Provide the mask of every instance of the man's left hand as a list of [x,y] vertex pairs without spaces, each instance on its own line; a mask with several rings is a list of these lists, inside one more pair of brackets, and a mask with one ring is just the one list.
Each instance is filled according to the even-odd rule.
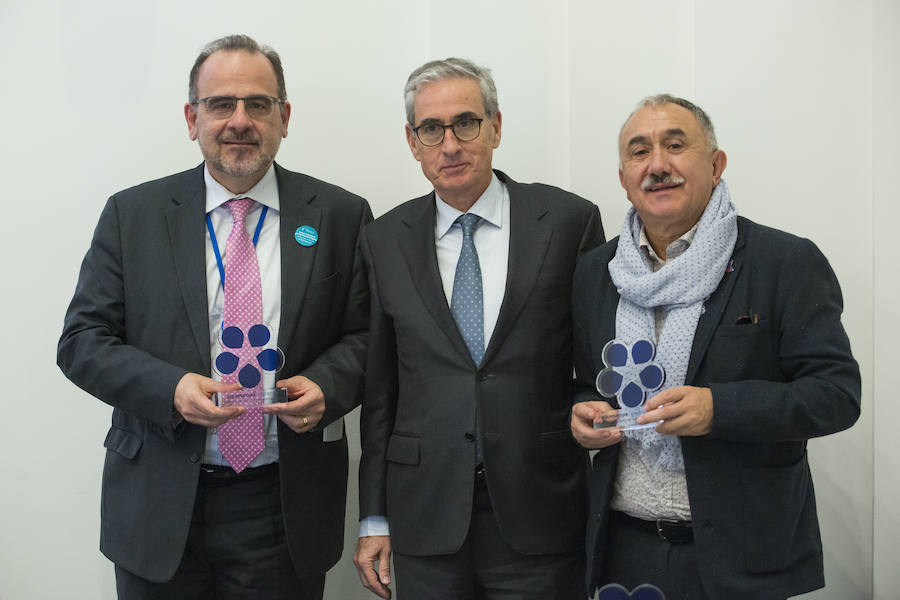
[[665,390],[648,400],[645,406],[645,413],[636,420],[640,424],[665,421],[656,427],[658,433],[685,436],[695,436],[706,435],[712,431],[713,419],[713,399],[711,390],[707,388],[688,386],[680,386]]
[[314,382],[303,376],[295,376],[290,378],[277,381],[276,387],[286,389],[289,401],[284,403],[267,404],[262,408],[264,414],[274,414],[291,429],[298,433],[304,433],[316,427],[325,412],[325,397],[320,387]]

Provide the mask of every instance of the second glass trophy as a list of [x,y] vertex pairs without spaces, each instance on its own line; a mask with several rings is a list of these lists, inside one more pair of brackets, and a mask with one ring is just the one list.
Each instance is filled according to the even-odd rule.
[[593,424],[595,428],[612,428],[624,432],[655,427],[659,422],[638,424],[637,419],[644,411],[644,405],[652,393],[658,391],[665,382],[665,370],[656,360],[656,346],[651,341],[642,339],[630,344],[617,340],[612,340],[606,343],[601,354],[605,367],[596,376],[596,389],[604,398],[615,398],[618,406],[618,411],[604,415]]

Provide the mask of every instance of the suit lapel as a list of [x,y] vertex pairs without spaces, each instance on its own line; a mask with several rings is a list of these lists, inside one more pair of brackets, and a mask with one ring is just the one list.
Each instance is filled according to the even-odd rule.
[[307,247],[296,242],[294,235],[297,228],[304,225],[313,227],[321,236],[328,233],[321,231],[322,211],[311,203],[315,197],[315,192],[308,187],[297,174],[285,170],[275,164],[279,190],[280,221],[281,291],[281,316],[278,340],[279,347],[283,349],[291,346],[291,337],[296,327],[320,243]]
[[[608,342],[616,338],[616,318],[620,295],[608,272],[609,262],[615,255],[615,250],[612,255],[603,255],[596,258],[595,272],[603,275],[595,280],[598,290],[596,294],[592,296],[596,306],[603,306],[607,310],[593,310],[588,322],[592,325],[589,329],[592,341],[592,352],[595,358],[594,365],[604,365],[602,358],[602,350]],[[618,236],[607,243],[618,245]]]
[[172,200],[174,205],[165,211],[166,218],[177,278],[190,325],[197,347],[207,373],[211,371],[210,356],[210,341],[208,307],[206,284],[205,216],[205,187],[203,181],[203,167],[202,165],[187,175],[187,179],[173,195]]
[[436,216],[435,197],[433,193],[420,199],[408,217],[403,219],[407,229],[401,233],[398,240],[401,252],[407,264],[411,278],[424,305],[454,347],[467,361],[472,362],[471,357],[450,310],[443,287],[437,260],[434,229]]
[[552,235],[552,228],[543,218],[549,210],[544,201],[531,195],[526,187],[520,185],[501,172],[497,172],[499,178],[506,184],[510,199],[510,241],[505,292],[496,324],[484,357],[485,365],[495,355],[512,329],[515,322],[526,303],[539,275]]
[[716,290],[704,304],[705,313],[701,315],[694,337],[689,363],[685,378],[685,384],[690,385],[696,374],[726,307],[741,269],[744,243],[743,230],[739,223],[738,237],[732,254],[731,265],[733,270],[724,274],[722,280]]

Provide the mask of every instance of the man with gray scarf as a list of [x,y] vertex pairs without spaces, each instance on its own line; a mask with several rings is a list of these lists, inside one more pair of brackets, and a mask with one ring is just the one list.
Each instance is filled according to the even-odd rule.
[[[587,546],[589,592],[612,582],[631,588],[647,582],[661,589],[668,598],[786,598],[824,586],[822,551],[806,447],[808,439],[849,428],[860,412],[860,375],[841,322],[842,300],[839,285],[827,261],[812,242],[739,218],[723,177],[726,155],[718,149],[712,124],[703,110],[685,99],[664,95],[646,98],[624,124],[619,135],[620,180],[631,204],[619,237],[580,258],[573,286],[574,340],[578,390],[572,416],[572,434],[585,447],[599,450],[594,455]],[[628,431],[603,426],[614,420],[629,386],[639,425],[657,425]],[[604,369],[616,384],[599,398],[594,380]],[[664,381],[650,382],[642,369],[662,369]]]

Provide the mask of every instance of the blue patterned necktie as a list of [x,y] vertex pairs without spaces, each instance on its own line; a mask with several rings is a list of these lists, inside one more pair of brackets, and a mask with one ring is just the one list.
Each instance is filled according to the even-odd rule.
[[[476,229],[482,222],[482,218],[473,214],[463,214],[455,221],[461,225],[463,236],[462,246],[456,268],[451,301],[451,312],[457,324],[476,367],[480,366],[484,353],[484,318],[482,276],[477,251],[474,244],[473,236]],[[476,466],[483,463],[480,426],[476,409],[475,438],[475,460]]]
[[462,246],[456,268],[451,301],[451,311],[476,366],[479,366],[484,354],[484,324],[482,278],[479,260],[473,237],[475,231],[482,221],[480,216],[472,214],[463,214],[455,221],[461,225],[463,233]]

